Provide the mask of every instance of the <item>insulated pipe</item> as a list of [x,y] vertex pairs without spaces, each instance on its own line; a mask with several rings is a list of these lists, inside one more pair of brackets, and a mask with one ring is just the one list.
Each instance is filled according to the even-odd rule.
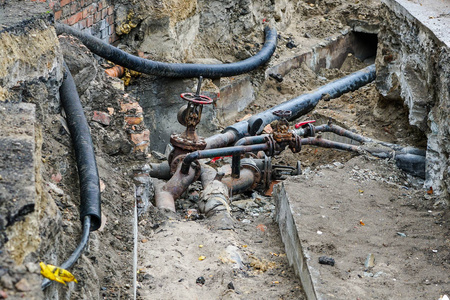
[[154,178],[168,180],[171,176],[170,171],[170,167],[169,162],[165,161],[161,163],[153,163],[149,164],[150,169],[149,173],[150,177]]
[[181,167],[181,174],[187,174],[190,169],[191,163],[198,159],[215,157],[220,156],[225,156],[239,154],[243,154],[249,152],[265,151],[269,149],[269,144],[255,144],[257,145],[242,146],[230,147],[214,149],[202,150],[198,150],[194,152],[189,153],[183,160]]
[[187,78],[197,77],[201,76],[209,78],[213,78],[234,76],[252,71],[268,61],[276,49],[277,37],[276,29],[267,27],[265,29],[265,42],[263,47],[256,55],[242,61],[226,64],[215,64],[213,65],[199,64],[165,63],[145,59],[131,55],[92,36],[84,33],[64,24],[56,23],[55,27],[58,34],[65,33],[72,35],[80,39],[83,44],[94,53],[121,66],[140,72],[153,75],[166,77]]
[[100,188],[98,171],[91,137],[89,127],[84,114],[72,75],[66,64],[64,64],[66,69],[65,78],[60,88],[60,95],[62,106],[66,114],[67,124],[71,135],[76,157],[80,186],[80,217],[83,222],[86,216],[91,216],[91,231],[97,230],[101,225],[101,211]]
[[293,120],[305,114],[313,109],[321,99],[329,100],[338,97],[347,92],[355,90],[373,81],[376,76],[376,69],[374,64],[363,69],[344,77],[327,84],[310,93],[299,96],[251,117],[248,121],[248,133],[251,135],[259,134],[265,126],[275,120],[281,119],[272,113],[278,110],[287,110],[293,112],[289,120]]
[[211,149],[225,147],[235,142],[239,139],[247,135],[248,133],[248,125],[247,121],[241,121],[225,128],[223,133],[217,134],[204,139],[207,144],[206,149]]

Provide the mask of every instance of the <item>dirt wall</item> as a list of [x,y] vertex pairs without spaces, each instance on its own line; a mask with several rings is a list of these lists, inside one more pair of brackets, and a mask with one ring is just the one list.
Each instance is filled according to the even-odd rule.
[[406,1],[385,0],[381,10],[383,22],[380,29],[377,62],[377,88],[383,96],[391,101],[402,101],[409,111],[409,122],[427,135],[427,159],[425,187],[448,200],[450,183],[449,167],[450,139],[449,127],[450,101],[450,67],[448,63],[450,58],[450,44],[448,36],[442,29],[450,22],[450,18],[442,13],[442,1],[432,1],[424,8]]

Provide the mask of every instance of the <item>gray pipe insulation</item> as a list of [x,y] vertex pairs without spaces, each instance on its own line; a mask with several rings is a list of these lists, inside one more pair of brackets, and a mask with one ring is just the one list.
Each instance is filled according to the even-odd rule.
[[214,65],[200,64],[164,63],[141,58],[127,53],[115,47],[108,44],[97,38],[90,35],[86,34],[67,25],[58,23],[54,25],[58,34],[66,33],[76,37],[90,50],[97,55],[124,67],[147,74],[165,77],[184,78],[189,78],[202,76],[208,78],[212,78],[227,77],[247,73],[257,68],[267,62],[275,51],[277,42],[277,34],[276,29],[267,27],[265,29],[265,43],[261,50],[255,55],[242,61],[226,64],[212,64]]
[[293,120],[311,111],[318,103],[322,99],[330,100],[338,97],[347,92],[355,90],[373,81],[376,76],[376,70],[375,65],[371,65],[363,69],[329,83],[311,92],[289,100],[253,116],[248,120],[239,122],[225,128],[223,133],[215,135],[205,139],[207,143],[207,149],[222,147],[229,145],[246,136],[254,136],[262,132],[263,128],[274,120],[281,119],[272,113],[278,110],[290,110],[292,114],[289,120]]

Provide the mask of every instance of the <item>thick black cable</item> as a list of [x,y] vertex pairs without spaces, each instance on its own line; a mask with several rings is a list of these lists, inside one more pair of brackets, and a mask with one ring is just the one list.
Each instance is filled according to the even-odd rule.
[[[86,215],[83,221],[83,227],[82,236],[80,241],[77,247],[73,252],[69,258],[62,264],[61,264],[60,268],[67,269],[68,269],[77,261],[88,242],[89,238],[90,231],[91,225],[91,217]],[[44,279],[42,283],[41,288],[43,290],[49,286],[49,285],[53,282],[48,279]]]
[[80,219],[83,221],[86,215],[91,217],[91,231],[97,230],[101,224],[101,205],[99,177],[97,167],[94,150],[89,128],[76,88],[73,78],[66,64],[66,71],[64,80],[60,88],[60,97],[62,106],[65,111],[68,126],[74,147],[78,171],[80,186]]
[[249,72],[253,70],[267,62],[275,51],[277,42],[277,34],[276,29],[267,27],[265,29],[265,42],[263,48],[255,55],[242,61],[226,64],[215,64],[211,65],[205,64],[193,64],[171,63],[158,62],[134,56],[106,43],[99,39],[90,35],[86,34],[67,25],[56,23],[55,27],[58,34],[66,33],[76,37],[89,49],[94,53],[121,66],[140,72],[147,74],[166,77],[189,78],[202,76],[208,78],[229,77]]

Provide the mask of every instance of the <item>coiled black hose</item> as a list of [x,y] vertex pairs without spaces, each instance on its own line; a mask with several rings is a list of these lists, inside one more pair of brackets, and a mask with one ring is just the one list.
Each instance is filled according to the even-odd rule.
[[152,75],[167,77],[185,78],[189,78],[202,76],[208,78],[228,77],[250,72],[268,61],[276,49],[277,37],[276,29],[267,27],[265,29],[265,42],[263,47],[256,55],[242,61],[226,64],[212,64],[214,65],[199,64],[165,63],[145,59],[129,54],[119,49],[108,44],[97,38],[77,30],[67,25],[61,24],[54,24],[58,34],[65,33],[75,36],[89,49],[94,53],[104,58],[122,66],[136,71]]

